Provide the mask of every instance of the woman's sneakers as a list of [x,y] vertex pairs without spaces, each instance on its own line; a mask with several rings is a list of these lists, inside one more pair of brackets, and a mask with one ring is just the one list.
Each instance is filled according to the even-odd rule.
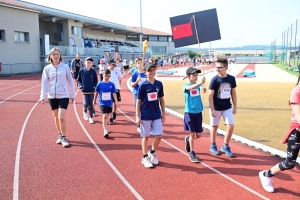
[[56,144],[62,144],[63,147],[68,147],[69,145],[69,143],[66,137],[61,135],[62,134],[60,134],[56,142]]
[[271,177],[267,177],[264,175],[265,171],[260,171],[259,174],[259,176],[262,186],[266,191],[271,193],[274,192],[274,188],[272,184],[272,179]]

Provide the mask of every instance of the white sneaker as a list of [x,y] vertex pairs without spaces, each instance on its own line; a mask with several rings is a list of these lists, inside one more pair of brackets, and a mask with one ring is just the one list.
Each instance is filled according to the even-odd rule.
[[259,176],[262,186],[267,192],[272,192],[270,193],[274,192],[274,188],[272,184],[272,178],[268,177],[265,177],[264,174],[265,171],[261,171],[260,173],[259,171]]
[[62,137],[61,143],[63,147],[68,147],[69,145],[69,143],[66,137]]
[[90,124],[94,124],[94,122],[92,118],[89,118],[89,122]]
[[155,151],[152,155],[149,150],[148,155],[149,158],[150,156],[150,160],[152,164],[157,165],[158,165],[159,162],[157,156],[156,157],[156,153]]
[[109,135],[111,132],[111,130],[110,132],[107,128],[106,130]]
[[139,125],[137,128],[137,132],[139,132],[140,134],[141,130]]
[[62,135],[60,133],[59,136],[56,142],[56,144],[61,144],[62,140]]
[[107,138],[108,138],[108,130],[104,130],[104,137]]
[[87,112],[83,112],[83,116],[84,120],[88,121],[87,120],[89,119],[88,114]]
[[150,161],[150,157],[149,156],[145,158],[144,159],[143,157],[141,163],[145,166],[143,167],[149,168],[153,167],[152,163]]

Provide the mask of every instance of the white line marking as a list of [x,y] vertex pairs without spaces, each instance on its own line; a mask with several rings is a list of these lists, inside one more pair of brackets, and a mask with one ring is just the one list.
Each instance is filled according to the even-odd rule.
[[[137,199],[142,200],[143,200],[142,196],[135,190],[125,178],[118,170],[113,164],[107,157],[100,148],[95,142],[89,134],[87,130],[86,130],[79,117],[77,111],[75,101],[75,99],[73,103],[75,114],[76,116],[80,125],[88,138],[98,152],[112,169],[120,179],[127,187],[133,194]],[[77,94],[79,90],[77,90],[76,94],[77,96]]]
[[[17,84],[12,86],[0,89],[1,90],[7,89],[13,87],[20,85],[24,84],[23,85],[25,84],[23,83],[19,84]],[[32,82],[33,82],[33,81],[32,80]]]
[[13,200],[18,200],[19,198],[19,175],[20,159],[20,155],[22,140],[27,123],[31,114],[35,108],[38,104],[40,102],[37,102],[32,108],[28,114],[23,124],[20,134],[17,147],[15,162],[14,176],[13,191]]
[[22,91],[11,96],[7,98],[2,101],[0,101],[0,104],[13,97],[26,91],[35,87],[41,86],[39,85],[32,87]]

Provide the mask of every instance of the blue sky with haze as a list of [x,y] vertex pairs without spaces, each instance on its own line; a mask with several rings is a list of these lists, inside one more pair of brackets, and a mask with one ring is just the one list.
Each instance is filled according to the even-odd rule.
[[[198,11],[216,8],[217,11],[222,40],[211,42],[211,47],[232,47],[250,45],[269,45],[276,38],[281,39],[281,34],[284,30],[298,19],[300,20],[300,0],[142,0],[142,22],[144,27],[161,31],[171,33],[171,29],[169,19],[170,17]],[[74,0],[26,0],[29,2],[70,12],[125,25],[130,26],[135,26],[139,27],[140,23],[140,0],[86,0],[82,1]],[[205,43],[200,46],[204,48],[209,48],[209,43]],[[298,32],[300,32],[300,27],[298,27]],[[191,47],[198,47],[194,45]]]

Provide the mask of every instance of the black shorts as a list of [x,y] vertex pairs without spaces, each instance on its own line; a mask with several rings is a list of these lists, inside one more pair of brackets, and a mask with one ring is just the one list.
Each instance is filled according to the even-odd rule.
[[127,69],[125,70],[129,69],[129,66],[124,66],[124,69]]
[[51,108],[51,110],[55,110],[59,108],[66,109],[68,108],[69,100],[69,98],[63,98],[61,99],[48,99],[48,102]]
[[[116,95],[119,103],[120,101],[121,103],[121,99],[120,90],[119,89],[116,90]],[[113,102],[115,102],[114,97],[113,99],[113,94],[112,96]]]
[[100,109],[103,115],[104,114],[108,114],[112,112],[112,107],[104,106],[106,105],[102,105],[101,104]]

